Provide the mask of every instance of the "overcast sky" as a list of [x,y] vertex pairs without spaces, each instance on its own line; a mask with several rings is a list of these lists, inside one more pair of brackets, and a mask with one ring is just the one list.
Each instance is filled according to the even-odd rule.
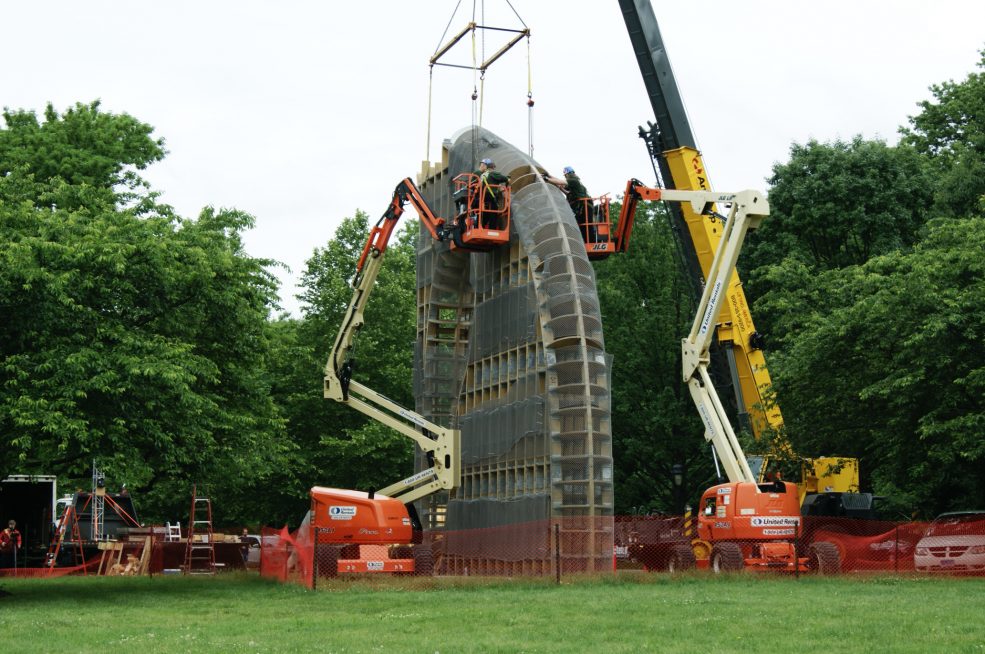
[[[298,315],[295,283],[313,249],[326,243],[341,219],[362,209],[375,219],[383,211],[398,180],[416,174],[425,156],[439,157],[441,140],[472,124],[472,71],[434,68],[430,150],[427,154],[429,60],[447,27],[454,34],[470,21],[474,3],[465,0],[453,18],[456,1],[167,1],[51,0],[7,3],[2,12],[0,99],[5,107],[42,110],[49,100],[61,112],[78,101],[101,100],[104,110],[130,114],[154,126],[170,154],[144,175],[183,216],[195,217],[203,206],[236,207],[256,216],[257,227],[245,236],[249,254],[285,262],[292,272],[281,272],[283,306]],[[694,2],[652,2],[714,189],[764,188],[774,162],[786,161],[791,143],[862,136],[896,142],[897,130],[929,95],[928,86],[950,79],[961,80],[974,71],[985,43],[985,2],[845,1],[814,2],[709,0]],[[653,183],[652,167],[636,128],[653,117],[616,0],[511,0],[530,31],[534,157],[554,173],[573,165],[592,194],[620,193],[630,176]],[[490,68],[485,83],[482,125],[523,149],[528,146],[527,47],[521,43]],[[485,0],[485,25],[509,28],[522,27],[505,0]],[[471,64],[471,46],[465,40],[448,55],[448,62]],[[505,43],[506,33],[485,32],[487,56]]]

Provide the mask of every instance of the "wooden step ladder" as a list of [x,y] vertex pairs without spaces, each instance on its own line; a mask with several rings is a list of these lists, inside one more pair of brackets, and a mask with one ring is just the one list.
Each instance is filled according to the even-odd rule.
[[78,519],[74,506],[70,504],[65,509],[59,522],[57,536],[50,546],[47,555],[47,561],[50,575],[56,564],[62,545],[67,541],[74,545],[74,564],[83,566],[83,574],[87,576],[86,565]]
[[216,571],[211,500],[207,498],[197,496],[197,489],[193,487],[191,507],[187,532],[187,541],[184,571],[185,575],[215,575]]

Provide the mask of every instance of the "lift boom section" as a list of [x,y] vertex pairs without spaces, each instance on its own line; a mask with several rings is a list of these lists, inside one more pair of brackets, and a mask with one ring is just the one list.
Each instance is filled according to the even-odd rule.
[[756,483],[756,479],[749,466],[708,372],[711,346],[721,310],[727,299],[726,289],[734,273],[737,260],[747,233],[757,228],[762,220],[769,215],[768,201],[758,191],[745,191],[733,194],[702,192],[662,191],[663,199],[675,199],[679,194],[682,201],[690,198],[691,210],[702,215],[712,215],[713,202],[730,203],[731,208],[722,228],[722,236],[711,264],[707,279],[690,332],[682,342],[683,379],[688,386],[705,428],[705,436],[713,445],[730,481]]
[[722,221],[722,232],[690,331],[682,343],[682,373],[705,427],[705,438],[712,443],[730,482],[710,487],[702,495],[697,524],[698,539],[691,544],[708,555],[711,569],[718,572],[747,568],[763,571],[837,573],[840,569],[840,553],[832,542],[811,542],[803,556],[798,550],[797,541],[801,533],[800,503],[796,485],[778,479],[771,483],[759,484],[747,461],[709,374],[710,350],[723,305],[728,301],[727,290],[747,233],[757,228],[769,212],[768,200],[758,191],[745,191],[733,194],[702,192],[661,192],[663,199],[690,199],[690,209],[698,214],[714,217],[713,203],[730,204],[728,216]]
[[660,200],[662,189],[650,187],[645,185],[637,179],[630,179],[627,183],[623,196],[623,201],[615,234],[613,240],[616,252],[627,252],[633,228],[635,215],[639,200],[647,201]]
[[355,339],[364,322],[364,311],[382,264],[389,240],[409,202],[415,207],[426,230],[437,240],[449,239],[449,231],[443,219],[436,216],[411,179],[406,178],[397,185],[390,204],[369,235],[357,265],[357,272],[353,281],[354,293],[338,333],[325,369],[324,397],[346,404],[416,442],[426,454],[430,467],[378,491],[380,495],[395,498],[406,504],[441,490],[449,490],[458,486],[460,478],[460,432],[434,423],[358,382],[352,380],[354,362],[352,355]]

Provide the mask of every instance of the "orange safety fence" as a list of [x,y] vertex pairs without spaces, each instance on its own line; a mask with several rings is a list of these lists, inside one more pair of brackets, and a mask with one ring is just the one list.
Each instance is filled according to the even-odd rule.
[[261,544],[260,575],[284,582],[290,581],[310,587],[312,583],[313,545],[310,536],[310,528],[306,523],[292,533],[285,527],[279,529],[264,527],[261,531]]
[[48,568],[50,567],[10,568],[0,568],[0,577],[21,578],[38,578],[59,577],[73,575],[94,574],[99,566],[99,560],[95,559],[82,565]]
[[985,575],[985,514],[978,519],[957,518],[929,523],[810,517],[801,518],[793,537],[784,540],[719,543],[701,541],[680,516],[620,516],[613,518],[576,518],[544,520],[490,528],[430,532],[417,544],[357,546],[326,542],[328,534],[315,534],[306,526],[292,534],[286,530],[265,529],[261,574],[315,588],[320,580],[350,573],[392,573],[405,575],[470,576],[554,576],[636,570],[641,572],[678,571],[692,568],[728,571],[738,555],[742,569],[799,574],[857,574],[864,573]]
[[[707,542],[698,537],[690,522],[678,516],[651,516],[583,517],[541,520],[494,527],[427,532],[416,544],[360,546],[332,543],[330,533],[317,531],[306,522],[296,531],[266,527],[261,531],[259,573],[266,577],[316,588],[319,580],[350,573],[394,573],[406,575],[532,577],[609,573],[616,571],[657,572],[671,570],[730,568],[739,559],[745,569],[795,573],[964,575],[985,576],[985,512],[946,513],[932,522],[901,522],[808,516],[798,519],[791,537],[781,541]],[[186,544],[166,540],[160,528],[148,528],[120,551],[138,553],[144,541],[152,547],[145,574],[180,573]],[[0,578],[19,577],[40,578],[99,573],[103,551],[95,551],[82,566],[71,562],[57,567],[0,568]],[[218,571],[246,569],[246,559],[238,542],[216,543]]]

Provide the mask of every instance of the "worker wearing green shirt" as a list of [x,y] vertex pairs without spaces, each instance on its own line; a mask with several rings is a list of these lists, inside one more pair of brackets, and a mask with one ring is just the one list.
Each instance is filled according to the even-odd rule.
[[591,197],[572,167],[568,166],[563,168],[564,180],[549,176],[545,177],[546,181],[558,187],[566,194],[568,202],[580,227],[588,229],[586,241],[595,242],[596,238],[596,229],[590,220],[592,206]]
[[479,188],[473,198],[474,208],[478,208],[481,197],[483,212],[483,228],[496,228],[498,220],[495,213],[499,208],[499,200],[501,193],[499,186],[509,183],[509,178],[505,175],[496,170],[496,164],[490,158],[485,158],[480,161],[479,170],[475,173],[478,178]]

